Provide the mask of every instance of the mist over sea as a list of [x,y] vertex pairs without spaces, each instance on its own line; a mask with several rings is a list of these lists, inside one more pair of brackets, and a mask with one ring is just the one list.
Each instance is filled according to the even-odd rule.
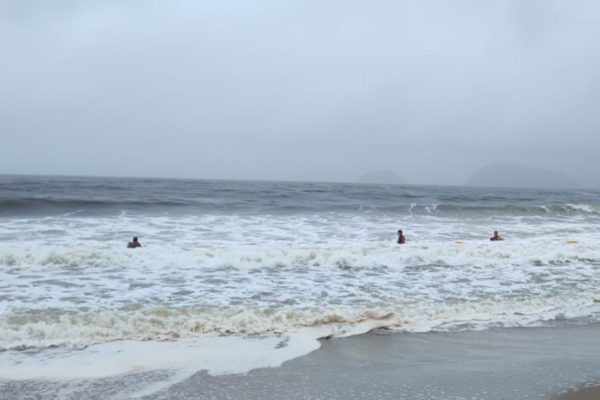
[[[600,323],[600,191],[587,190],[570,191],[318,183],[260,182],[107,178],[1,176],[0,181],[0,380],[90,378],[134,371],[241,372],[262,366],[273,366],[318,348],[318,337],[355,335],[378,327],[400,332],[474,331],[500,327],[521,327]],[[408,242],[400,247],[395,242],[397,229],[403,229]],[[132,250],[125,244],[137,235],[144,247]],[[488,241],[494,229],[507,239],[503,242]],[[236,349],[236,358],[224,355],[223,349]]]

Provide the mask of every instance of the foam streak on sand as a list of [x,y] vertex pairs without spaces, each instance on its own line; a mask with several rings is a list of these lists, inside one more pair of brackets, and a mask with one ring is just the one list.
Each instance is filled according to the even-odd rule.
[[18,381],[39,380],[63,382],[68,381],[96,380],[119,375],[129,375],[155,371],[163,371],[159,378],[155,376],[152,383],[144,386],[142,390],[127,391],[126,398],[138,398],[167,388],[191,376],[198,371],[206,371],[212,375],[235,374],[246,373],[254,369],[278,367],[284,362],[307,354],[321,347],[318,339],[333,336],[341,338],[363,334],[383,325],[380,321],[364,321],[356,324],[325,325],[311,328],[306,328],[280,335],[258,336],[206,336],[196,339],[185,339],[174,341],[119,341],[93,345],[79,350],[60,348],[48,349],[42,352],[6,351],[0,359],[0,389],[3,381]]
[[[254,368],[246,374],[208,374],[201,372],[190,375],[188,371],[159,370],[152,372],[135,371],[102,379],[78,379],[51,381],[22,380],[16,381],[0,381],[0,399],[26,399],[40,394],[44,397],[71,400],[84,398],[89,400],[142,398],[146,400],[180,400],[194,398],[225,398],[266,400],[320,398],[337,399],[468,400],[518,400],[523,399],[556,400],[556,395],[574,388],[581,388],[586,383],[600,381],[600,335],[596,326],[486,330],[456,333],[392,334],[381,332],[341,339],[324,340],[320,349],[285,363],[278,368]],[[214,357],[220,361],[238,353],[243,366],[248,359],[240,347],[233,345],[230,353],[222,354],[221,342]],[[200,356],[210,360],[215,351],[207,348]],[[267,341],[267,345],[256,343],[257,349],[267,351],[274,342]],[[586,389],[578,394],[589,396],[598,392]],[[572,397],[578,400],[590,400],[596,397]],[[560,400],[571,400],[572,392]],[[240,371],[235,365],[230,371]],[[99,355],[96,360],[106,363]]]

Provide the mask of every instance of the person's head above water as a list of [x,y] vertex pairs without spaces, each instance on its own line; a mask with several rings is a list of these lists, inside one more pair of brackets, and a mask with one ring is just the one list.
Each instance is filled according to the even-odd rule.
[[397,243],[400,244],[404,244],[406,239],[405,238],[402,230],[398,230],[398,236]]
[[142,247],[141,243],[138,241],[138,237],[133,237],[132,241],[128,243],[127,247],[129,248],[133,248]]
[[498,231],[494,231],[494,233],[490,240],[495,241],[500,241],[505,240],[499,235]]

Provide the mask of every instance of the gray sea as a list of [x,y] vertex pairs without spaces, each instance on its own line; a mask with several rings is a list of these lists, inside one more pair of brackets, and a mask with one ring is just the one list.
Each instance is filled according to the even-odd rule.
[[[600,191],[588,190],[540,190],[318,183],[16,176],[0,176],[0,381],[32,380],[101,379],[121,374],[142,373],[155,374],[154,385],[132,389],[127,398],[148,395],[202,370],[214,375],[246,372],[283,363],[319,348],[318,338],[352,336],[378,328],[391,332],[455,332],[543,326],[584,325],[600,322]],[[126,243],[138,235],[143,248],[127,250]],[[403,246],[395,243],[397,229],[403,230],[408,241]],[[506,240],[492,243],[489,238],[496,229]]]

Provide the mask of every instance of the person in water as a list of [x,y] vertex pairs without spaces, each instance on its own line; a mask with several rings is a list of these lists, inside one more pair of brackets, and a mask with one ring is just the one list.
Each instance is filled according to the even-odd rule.
[[503,237],[499,235],[498,231],[494,231],[494,233],[492,237],[489,239],[492,241],[503,241],[504,239]]
[[402,230],[398,230],[398,236],[397,243],[400,244],[405,244],[405,242],[406,240]]
[[127,247],[130,248],[135,248],[142,247],[141,243],[138,241],[138,237],[133,237],[132,241],[128,243]]

